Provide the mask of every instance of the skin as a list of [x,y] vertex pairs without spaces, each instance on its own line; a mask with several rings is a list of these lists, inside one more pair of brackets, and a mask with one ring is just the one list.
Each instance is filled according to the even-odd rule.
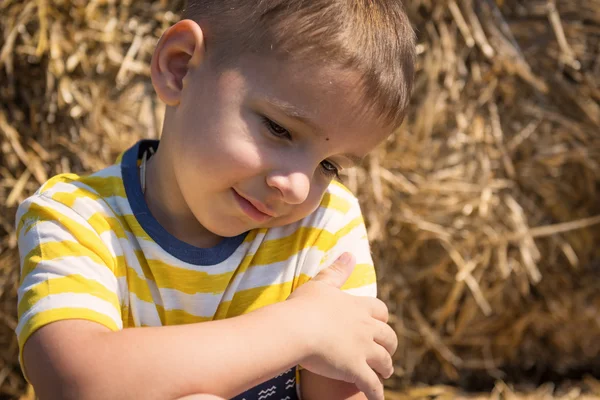
[[[303,218],[315,210],[335,173],[356,163],[388,136],[391,130],[359,107],[361,100],[358,79],[351,72],[299,62],[283,62],[270,55],[246,54],[223,69],[214,65],[201,28],[193,21],[182,21],[168,29],[157,46],[152,63],[152,81],[158,95],[168,105],[160,147],[148,164],[146,199],[153,215],[172,235],[195,246],[208,247],[218,244],[223,237],[234,236],[254,228],[282,226]],[[387,307],[379,300],[348,295],[338,290],[351,273],[354,262],[336,263],[293,293],[288,300],[233,319],[181,326],[137,329],[110,332],[104,327],[88,321],[60,321],[43,327],[24,345],[25,370],[41,398],[107,398],[214,399],[203,392],[229,398],[299,363],[306,368],[301,377],[304,400],[330,399],[357,399],[384,400],[380,377],[389,377],[393,371],[391,357],[397,347],[397,336],[387,324]]]
[[[326,189],[337,171],[351,167],[389,135],[390,129],[358,108],[361,100],[356,77],[351,73],[327,66],[311,65],[299,62],[280,62],[272,56],[245,54],[226,70],[214,66],[208,51],[199,46],[201,32],[198,26],[197,31],[186,30],[166,40],[165,46],[194,48],[191,58],[166,52],[154,60],[152,77],[157,93],[168,105],[163,133],[158,151],[149,161],[147,199],[152,213],[169,232],[183,241],[202,247],[213,246],[223,237],[234,236],[255,228],[281,226],[300,220],[313,212],[318,206]],[[233,190],[245,197],[261,204],[273,216],[263,221],[252,220],[237,204]],[[294,118],[293,114],[302,114],[302,119]]]

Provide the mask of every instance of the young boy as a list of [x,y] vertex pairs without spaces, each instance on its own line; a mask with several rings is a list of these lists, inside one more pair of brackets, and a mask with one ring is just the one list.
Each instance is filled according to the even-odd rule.
[[414,35],[399,0],[190,0],[182,20],[167,30],[156,47],[151,66],[153,86],[167,106],[161,142],[142,141],[125,152],[113,166],[85,177],[68,174],[52,178],[20,206],[17,217],[21,266],[18,333],[23,371],[41,399],[176,399],[181,397],[255,399],[384,399],[381,379],[390,377],[397,338],[387,323],[386,305],[375,298],[376,282],[364,224],[356,198],[335,179],[339,171],[357,164],[401,124],[408,103],[413,77]]

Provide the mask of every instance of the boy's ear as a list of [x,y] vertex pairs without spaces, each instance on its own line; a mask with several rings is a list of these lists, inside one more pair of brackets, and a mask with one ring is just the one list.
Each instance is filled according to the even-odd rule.
[[198,67],[203,62],[205,49],[203,32],[199,25],[191,20],[182,20],[172,26],[164,32],[155,49],[151,63],[151,77],[154,88],[161,100],[170,106],[179,105],[184,79],[190,69]]

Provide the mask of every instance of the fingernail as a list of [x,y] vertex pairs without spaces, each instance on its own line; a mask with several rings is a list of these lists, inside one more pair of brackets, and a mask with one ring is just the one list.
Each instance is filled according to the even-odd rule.
[[338,259],[339,263],[346,265],[350,263],[352,258],[352,256],[348,253],[343,253]]

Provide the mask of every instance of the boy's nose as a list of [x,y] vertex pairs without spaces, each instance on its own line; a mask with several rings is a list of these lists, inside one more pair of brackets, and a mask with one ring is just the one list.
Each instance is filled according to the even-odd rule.
[[271,187],[277,189],[281,194],[284,201],[289,204],[301,204],[306,200],[310,191],[310,178],[304,173],[296,171],[296,172],[285,173],[277,172],[273,172],[267,176],[267,184]]

